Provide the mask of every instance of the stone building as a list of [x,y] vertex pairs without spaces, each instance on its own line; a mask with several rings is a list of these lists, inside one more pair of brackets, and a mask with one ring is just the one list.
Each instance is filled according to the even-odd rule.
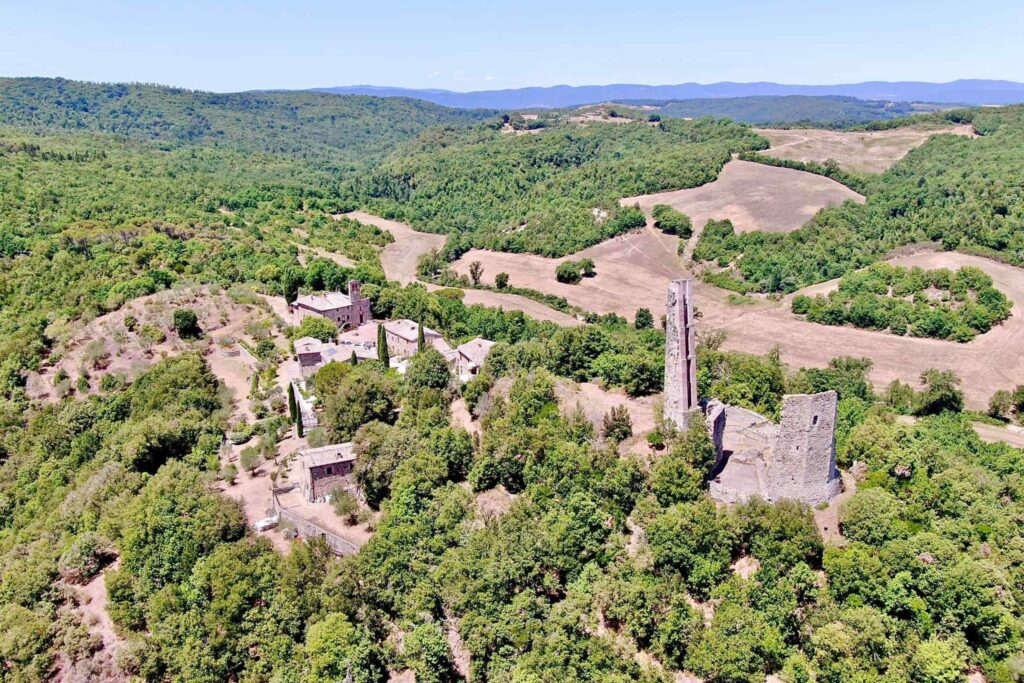
[[697,382],[695,321],[693,308],[691,280],[685,279],[669,282],[666,315],[665,397],[664,402],[664,416],[682,430],[686,430],[692,412],[699,408]]
[[300,487],[305,498],[310,502],[325,502],[334,490],[340,487],[349,490],[356,490],[352,475],[356,457],[351,443],[342,443],[316,448],[305,449],[299,452],[300,476]]
[[[419,324],[414,321],[406,319],[397,319],[383,323],[389,351],[391,357],[404,358],[412,357],[418,350]],[[443,354],[452,351],[451,347],[443,338],[441,334],[429,328],[424,326],[423,331],[425,344],[434,348]]]
[[303,337],[296,341],[294,345],[296,357],[299,363],[300,373],[302,377],[306,378],[314,374],[324,365],[332,361],[336,362],[349,363],[354,353],[358,361],[376,359],[376,342],[368,346],[346,342],[333,343],[321,341],[311,337]]
[[778,425],[752,411],[731,406],[727,407],[727,425],[724,438],[724,459],[708,486],[713,499],[725,503],[736,503],[758,496],[771,502],[786,499],[800,500],[814,506],[829,500],[841,491],[842,484],[835,460],[835,428],[838,395],[833,391],[808,395],[788,395],[784,397],[781,420]]
[[300,316],[307,314],[314,314],[322,316],[332,321],[341,329],[345,329],[357,327],[372,320],[369,300],[361,295],[361,287],[359,281],[353,280],[349,282],[347,295],[339,292],[299,296],[292,305],[292,310]]
[[478,337],[455,348],[456,353],[454,370],[461,381],[468,381],[478,374],[495,342]]
[[677,280],[669,284],[666,317],[665,418],[681,430],[687,429],[697,417],[704,419],[716,448],[717,462],[709,487],[710,496],[719,502],[734,503],[758,496],[770,501],[793,499],[816,505],[829,500],[841,491],[842,485],[835,458],[835,431],[838,397],[835,392],[784,396],[780,423],[776,425],[766,418],[746,409],[726,405],[714,400],[699,400],[697,391],[696,340],[692,288],[690,280]]
[[664,417],[682,431],[688,430],[693,419],[704,419],[716,451],[716,457],[719,462],[722,457],[722,439],[726,424],[725,406],[719,401],[712,399],[701,402],[698,397],[696,351],[696,332],[691,281],[684,279],[670,282],[668,289],[666,327]]

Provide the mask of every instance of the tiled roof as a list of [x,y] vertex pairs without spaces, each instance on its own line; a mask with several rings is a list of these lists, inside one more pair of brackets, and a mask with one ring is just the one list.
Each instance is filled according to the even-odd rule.
[[334,310],[340,308],[346,307],[351,305],[351,300],[347,295],[339,292],[331,292],[317,295],[303,295],[298,297],[295,303],[302,306],[318,311]]
[[351,441],[345,443],[335,444],[317,448],[311,448],[300,451],[301,462],[305,468],[334,464],[341,462],[354,460],[356,458]]
[[477,366],[482,366],[495,342],[479,337],[478,337],[457,347],[458,352],[469,361]]

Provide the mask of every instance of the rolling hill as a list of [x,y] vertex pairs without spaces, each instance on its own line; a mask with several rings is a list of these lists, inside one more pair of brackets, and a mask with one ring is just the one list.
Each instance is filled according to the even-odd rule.
[[1010,104],[1024,102],[1024,84],[1010,81],[971,79],[943,83],[874,81],[854,84],[824,85],[794,85],[766,82],[744,83],[723,82],[708,84],[689,83],[656,86],[635,84],[535,87],[489,91],[457,92],[433,89],[422,90],[361,85],[323,88],[317,90],[338,94],[412,97],[452,107],[485,107],[501,109],[553,108],[620,100],[663,100],[768,96],[845,96],[871,100],[983,105],[988,104]]
[[450,109],[420,100],[358,96],[340,98],[313,92],[238,93],[220,94],[153,85],[93,83],[46,78],[0,78],[0,122],[42,132],[65,130],[109,133],[135,140],[154,140],[166,145],[199,144],[227,145],[239,149],[298,157],[323,156],[337,162],[351,162],[365,157],[381,156],[433,125],[468,125],[491,116],[494,112]]

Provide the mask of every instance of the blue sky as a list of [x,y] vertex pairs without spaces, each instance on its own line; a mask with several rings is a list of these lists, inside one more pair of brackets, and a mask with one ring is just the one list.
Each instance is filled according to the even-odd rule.
[[364,84],[468,90],[560,84],[665,83],[766,80],[789,83],[844,83],[871,80],[947,81],[959,78],[999,78],[1024,81],[1024,1],[990,0],[980,5],[942,0],[862,0],[855,2],[628,0],[474,2],[439,0],[413,2],[318,0],[225,2],[92,0],[0,0],[0,76],[61,76],[82,80],[155,82],[217,91]]

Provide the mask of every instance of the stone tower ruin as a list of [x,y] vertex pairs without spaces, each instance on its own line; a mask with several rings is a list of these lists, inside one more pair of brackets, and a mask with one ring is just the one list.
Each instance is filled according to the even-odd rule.
[[835,430],[837,415],[838,396],[835,390],[809,395],[788,395],[784,397],[781,418],[768,471],[768,498],[772,500],[789,499],[800,500],[812,505],[827,501],[842,491],[841,479],[836,465]]
[[726,413],[724,404],[714,399],[700,401],[697,388],[696,337],[691,280],[681,279],[669,283],[667,296],[664,411],[665,419],[681,431],[687,431],[692,425],[694,420],[704,420],[716,452],[716,468],[723,455],[723,437],[726,426]]
[[665,367],[665,397],[664,416],[681,430],[687,430],[691,415],[699,406],[697,390],[696,339],[693,309],[691,279],[682,279],[669,282],[667,298]]
[[681,279],[669,283],[667,296],[664,418],[682,432],[689,429],[695,420],[703,419],[716,449],[716,463],[709,487],[711,498],[724,503],[737,503],[755,496],[771,501],[791,499],[814,505],[828,501],[842,490],[842,482],[836,465],[835,442],[838,396],[834,391],[805,395],[787,395],[783,397],[781,420],[778,425],[750,410],[726,405],[714,399],[699,400],[697,389],[696,334],[691,279]]

